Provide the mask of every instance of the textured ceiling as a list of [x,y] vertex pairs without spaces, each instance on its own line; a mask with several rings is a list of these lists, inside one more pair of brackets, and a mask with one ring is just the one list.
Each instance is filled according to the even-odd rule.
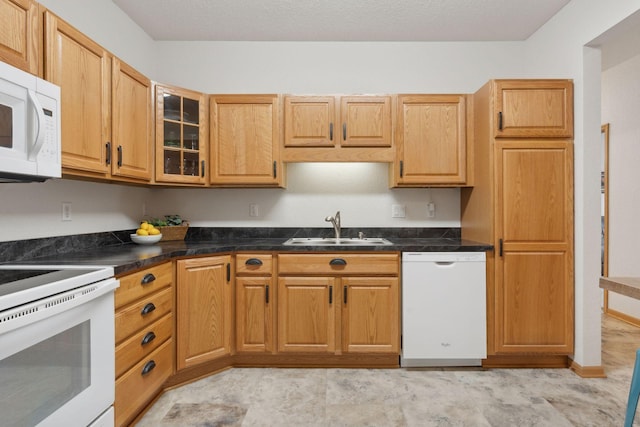
[[191,0],[112,0],[155,40],[260,41],[516,41],[525,40],[571,0]]

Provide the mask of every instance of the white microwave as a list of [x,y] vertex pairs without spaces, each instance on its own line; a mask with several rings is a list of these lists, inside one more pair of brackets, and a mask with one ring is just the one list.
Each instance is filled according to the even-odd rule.
[[0,182],[19,182],[44,181],[48,178],[61,178],[60,99],[60,87],[0,61]]

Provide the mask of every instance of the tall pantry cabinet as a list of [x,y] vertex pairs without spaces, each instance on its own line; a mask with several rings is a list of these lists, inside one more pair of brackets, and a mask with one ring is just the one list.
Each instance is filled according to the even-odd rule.
[[493,80],[474,94],[475,182],[474,188],[463,188],[461,194],[462,238],[491,242],[496,250],[488,258],[488,357],[485,366],[566,366],[574,348],[573,193],[573,99],[572,82],[568,80]]

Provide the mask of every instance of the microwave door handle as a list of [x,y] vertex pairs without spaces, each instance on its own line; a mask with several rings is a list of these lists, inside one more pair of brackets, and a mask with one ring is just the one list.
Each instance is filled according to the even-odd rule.
[[31,104],[35,110],[36,114],[37,124],[37,131],[32,148],[28,150],[28,159],[34,161],[45,143],[45,136],[44,127],[46,126],[45,122],[45,118],[42,106],[36,96],[35,92],[31,90],[28,90],[28,96]]

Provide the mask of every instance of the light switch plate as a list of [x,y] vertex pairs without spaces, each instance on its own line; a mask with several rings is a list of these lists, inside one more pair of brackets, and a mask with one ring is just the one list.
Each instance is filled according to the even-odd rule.
[[402,218],[406,217],[406,212],[405,205],[394,204],[392,205],[391,216],[393,218]]
[[252,217],[258,217],[259,215],[259,205],[257,204],[250,204],[249,209],[249,216]]

